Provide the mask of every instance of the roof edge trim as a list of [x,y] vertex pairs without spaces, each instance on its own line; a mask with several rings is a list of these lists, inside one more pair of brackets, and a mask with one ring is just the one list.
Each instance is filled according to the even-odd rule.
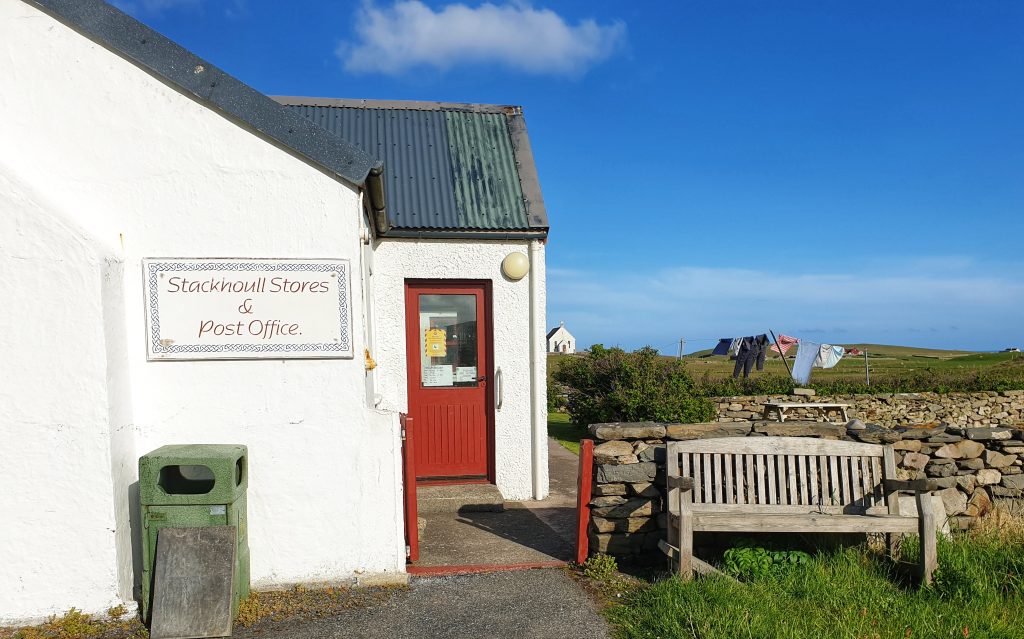
[[462,112],[502,114],[507,116],[522,115],[522,106],[447,102],[418,101],[414,100],[385,100],[288,96],[269,96],[280,104],[288,106],[309,106],[351,108],[382,109],[401,109],[431,111],[458,111]]

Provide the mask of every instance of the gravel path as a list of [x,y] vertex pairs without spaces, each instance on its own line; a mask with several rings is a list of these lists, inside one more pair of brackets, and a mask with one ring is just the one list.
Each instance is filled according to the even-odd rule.
[[412,581],[409,590],[395,594],[384,604],[346,611],[332,618],[298,623],[282,623],[246,630],[237,628],[234,637],[269,639],[389,639],[403,637],[455,639],[459,638],[530,639],[534,638],[585,639],[606,639],[610,632],[589,596],[561,569],[542,569],[464,576],[419,578]]

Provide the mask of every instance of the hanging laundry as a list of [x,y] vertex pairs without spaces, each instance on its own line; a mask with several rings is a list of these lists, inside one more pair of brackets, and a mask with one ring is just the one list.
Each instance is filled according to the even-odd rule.
[[847,355],[858,356],[860,356],[862,353],[859,349],[855,348],[846,348],[845,351]]
[[841,360],[845,353],[845,349],[841,346],[835,346],[827,344],[822,344],[819,348],[819,353],[814,362],[814,366],[827,369],[833,367]]
[[810,377],[812,368],[819,355],[821,345],[817,343],[804,340],[800,341],[798,351],[792,369],[792,376],[795,381],[801,384],[808,384]]
[[763,371],[765,359],[766,359],[768,349],[769,341],[767,334],[761,334],[755,338],[755,344],[757,348],[756,361],[756,367],[758,371]]
[[743,378],[748,378],[755,365],[758,371],[763,371],[763,367],[768,345],[768,338],[766,334],[755,336],[748,336],[741,339],[736,358],[734,369],[733,377],[738,378],[742,370]]
[[741,371],[744,372],[744,378],[749,377],[749,373],[756,359],[756,355],[754,341],[754,337],[750,336],[738,339],[740,343],[737,351],[733,375],[734,378],[739,378]]
[[800,341],[799,339],[789,336],[781,334],[777,336],[778,345],[773,344],[770,348],[770,350],[779,354],[781,346],[781,354],[786,354],[789,349]]
[[744,338],[740,337],[738,338],[734,338],[731,343],[729,349],[729,355],[733,356],[737,356],[741,345]]
[[730,348],[735,338],[722,338],[714,348],[711,355],[719,355],[724,356],[729,354]]

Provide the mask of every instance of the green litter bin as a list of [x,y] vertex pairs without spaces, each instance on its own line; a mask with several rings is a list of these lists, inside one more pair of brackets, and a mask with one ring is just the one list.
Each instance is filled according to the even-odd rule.
[[143,618],[149,622],[152,600],[153,576],[159,531],[163,528],[209,527],[230,525],[236,528],[235,598],[233,604],[236,615],[239,602],[248,597],[250,584],[249,551],[247,537],[246,498],[248,478],[247,447],[239,445],[219,445],[193,444],[164,446],[141,457],[139,461],[139,486],[142,524],[143,560],[142,591]]

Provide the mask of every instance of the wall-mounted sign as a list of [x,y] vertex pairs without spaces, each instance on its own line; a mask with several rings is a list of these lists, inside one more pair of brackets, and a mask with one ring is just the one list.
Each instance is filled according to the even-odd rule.
[[145,280],[147,353],[150,360],[326,358],[352,358],[350,268],[348,260],[236,259],[153,259],[143,260]]

